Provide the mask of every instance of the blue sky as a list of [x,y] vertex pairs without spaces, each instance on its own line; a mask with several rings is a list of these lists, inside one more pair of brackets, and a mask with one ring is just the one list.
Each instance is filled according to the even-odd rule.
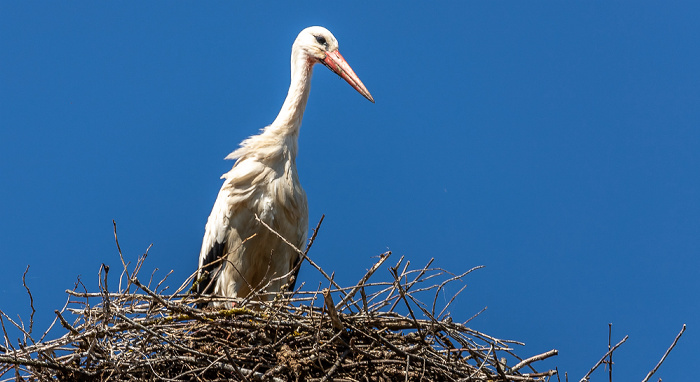
[[[222,158],[275,118],[288,89],[290,46],[300,29],[312,25],[326,26],[339,38],[340,50],[377,101],[371,104],[322,66],[317,66],[301,133],[298,167],[309,200],[311,225],[327,215],[311,256],[344,285],[355,283],[378,255],[388,249],[420,266],[435,256],[437,265],[458,273],[480,264],[486,268],[472,274],[452,314],[460,322],[489,306],[470,326],[496,336],[524,341],[528,346],[516,352],[525,357],[556,348],[561,354],[540,366],[566,371],[576,381],[607,351],[607,326],[613,322],[613,342],[628,334],[630,338],[615,354],[615,380],[640,380],[654,366],[685,322],[689,329],[656,375],[666,380],[684,380],[698,360],[700,237],[700,4],[691,2],[494,2],[345,4],[330,3],[156,2],[26,2],[0,1],[0,176],[0,309],[13,316],[30,313],[20,277],[26,266],[37,309],[37,330],[43,330],[66,300],[62,290],[72,287],[78,275],[95,290],[100,263],[119,265],[111,224],[116,219],[122,250],[133,261],[153,243],[145,269],[174,270],[170,284],[176,286],[195,269],[205,222],[222,181],[218,178],[233,165]],[[313,288],[320,278],[308,268],[299,277]]]

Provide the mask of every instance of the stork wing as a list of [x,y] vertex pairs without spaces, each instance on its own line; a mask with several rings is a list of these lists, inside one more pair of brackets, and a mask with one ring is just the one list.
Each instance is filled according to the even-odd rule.
[[[241,263],[240,246],[248,239],[258,234],[258,226],[254,219],[258,215],[262,220],[277,221],[276,233],[285,237],[298,247],[302,247],[306,239],[308,223],[308,212],[306,196],[299,182],[292,163],[278,158],[289,154],[272,141],[267,142],[263,136],[254,136],[245,141],[243,146],[226,158],[237,160],[232,169],[222,177],[226,179],[219,193],[207,223],[199,259],[198,283],[195,289],[200,293],[220,293],[221,285],[216,285],[219,281],[229,283],[243,277],[243,282],[257,284],[267,271],[261,274],[249,265]],[[266,258],[273,253],[277,253],[276,259],[281,262],[271,270],[279,276],[288,272],[299,259],[297,254],[272,235],[273,239],[257,238],[256,251],[264,251],[259,257],[255,252],[250,252],[247,256]],[[241,290],[245,291],[250,286],[244,286]],[[218,279],[222,273],[226,279]],[[274,162],[277,166],[269,166]]]
[[228,227],[229,215],[225,195],[222,195],[223,191],[222,187],[207,222],[199,259],[198,277],[197,278],[198,282],[195,287],[196,292],[200,294],[204,293],[208,294],[212,292],[214,288],[214,280],[222,268],[224,259]]
[[226,180],[220,190],[207,222],[199,258],[198,282],[195,288],[196,292],[208,294],[213,292],[216,279],[225,266],[225,258],[231,231],[231,218],[240,208],[244,207],[254,190],[254,182],[265,170],[265,166],[252,158],[241,158],[228,173],[223,176]]

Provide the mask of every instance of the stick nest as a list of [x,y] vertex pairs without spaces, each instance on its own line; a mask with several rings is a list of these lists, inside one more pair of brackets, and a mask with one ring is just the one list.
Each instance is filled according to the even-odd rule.
[[[165,293],[168,288],[161,288],[167,276],[154,286],[152,274],[148,282],[142,282],[139,273],[146,255],[142,256],[132,270],[125,261],[116,292],[110,292],[107,284],[109,267],[101,266],[98,291],[91,294],[79,279],[62,310],[55,310],[56,320],[38,340],[32,337],[33,313],[27,328],[0,311],[5,343],[0,349],[0,377],[30,381],[59,380],[82,381],[108,380],[133,381],[405,381],[546,381],[557,371],[551,370],[539,373],[532,368],[532,363],[556,354],[556,350],[523,359],[514,354],[513,345],[524,345],[516,341],[497,339],[452,320],[448,310],[453,298],[441,308],[436,307],[438,298],[448,285],[459,282],[475,268],[458,275],[431,266],[432,260],[423,268],[411,269],[403,257],[388,269],[389,277],[384,281],[370,282],[371,277],[391,255],[384,253],[355,286],[341,287],[318,267],[328,281],[328,288],[304,291],[302,285],[298,290],[279,293],[269,302],[229,298],[226,309],[194,307],[205,298],[186,293],[189,280],[173,293]],[[9,339],[6,326],[12,324],[22,333],[15,347]],[[46,340],[47,334],[58,324],[67,331],[57,339]],[[427,296],[433,300],[429,305],[417,298]],[[514,361],[507,365],[505,356]],[[260,292],[254,298],[265,297]]]

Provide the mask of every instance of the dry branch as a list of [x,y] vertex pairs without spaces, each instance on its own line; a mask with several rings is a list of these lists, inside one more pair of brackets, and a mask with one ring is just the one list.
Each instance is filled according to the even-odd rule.
[[685,331],[686,330],[686,326],[684,323],[683,326],[681,330],[675,338],[672,344],[671,345],[666,351],[660,360],[657,364],[647,375],[643,380],[642,382],[647,382],[651,377],[658,369],[675,346],[682,335]]
[[604,363],[606,358],[611,354],[621,345],[627,340],[629,336],[625,336],[623,339],[614,346],[595,364],[580,381],[580,382],[584,382],[589,380],[589,377],[597,367]]

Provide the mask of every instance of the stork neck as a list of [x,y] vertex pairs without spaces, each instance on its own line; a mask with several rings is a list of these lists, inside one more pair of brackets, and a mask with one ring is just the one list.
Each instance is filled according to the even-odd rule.
[[278,115],[274,121],[268,128],[273,132],[282,135],[289,135],[298,136],[304,112],[307,102],[310,90],[313,62],[308,59],[305,55],[292,55],[291,76],[291,81],[288,93],[283,105]]

